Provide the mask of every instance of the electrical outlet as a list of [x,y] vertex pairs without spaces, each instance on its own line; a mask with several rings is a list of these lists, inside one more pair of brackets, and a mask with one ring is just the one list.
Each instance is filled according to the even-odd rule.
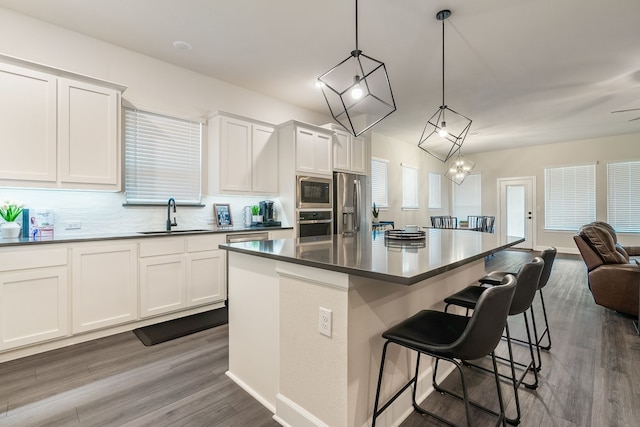
[[319,332],[324,335],[331,337],[332,335],[332,311],[326,308],[320,307],[319,310]]
[[71,221],[65,223],[65,230],[75,230],[83,228],[81,222],[71,222]]

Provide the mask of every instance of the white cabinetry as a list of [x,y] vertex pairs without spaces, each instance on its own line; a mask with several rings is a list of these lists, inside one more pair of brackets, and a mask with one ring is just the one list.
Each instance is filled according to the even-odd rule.
[[79,333],[137,320],[137,244],[110,243],[94,244],[78,244],[72,248],[72,305],[73,333]]
[[346,131],[337,126],[331,124],[327,126],[334,130],[333,147],[333,169],[337,171],[348,172],[364,175],[367,175],[367,167],[369,160],[367,141],[364,137],[355,137]]
[[273,126],[263,123],[225,113],[216,113],[208,119],[209,135],[209,162],[208,166],[209,174],[209,194],[221,193],[226,194],[278,194],[278,180],[277,171],[278,155],[277,136]]
[[225,291],[225,253],[217,247],[224,242],[224,236],[208,236],[192,236],[187,238],[171,237],[150,239],[140,242],[140,313],[143,318],[224,300],[226,296]]
[[68,321],[68,287],[67,250],[63,248],[55,249],[18,249],[14,247],[0,250],[0,255],[3,261],[0,267],[0,351],[66,336],[69,332]]
[[121,190],[120,165],[120,98],[123,86],[0,55],[0,138],[3,142],[3,152],[0,158],[0,185],[31,187],[90,189],[116,191]]
[[296,171],[301,174],[318,175],[332,175],[332,142],[331,135],[332,134],[297,125],[295,131]]

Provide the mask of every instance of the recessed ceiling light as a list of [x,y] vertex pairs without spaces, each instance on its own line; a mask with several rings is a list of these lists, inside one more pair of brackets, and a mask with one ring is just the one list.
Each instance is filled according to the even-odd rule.
[[184,51],[190,51],[192,50],[192,46],[188,43],[184,41],[177,40],[173,42],[173,44],[174,48]]
[[325,86],[325,84],[319,80],[315,80],[314,82],[314,86],[317,88],[321,88]]

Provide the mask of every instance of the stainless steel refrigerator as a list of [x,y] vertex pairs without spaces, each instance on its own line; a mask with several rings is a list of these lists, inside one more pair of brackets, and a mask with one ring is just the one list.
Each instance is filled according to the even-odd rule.
[[366,231],[368,228],[368,217],[369,205],[367,201],[367,177],[365,176],[347,173],[335,172],[333,181],[334,189],[333,194],[334,234],[338,234],[351,233],[359,231]]

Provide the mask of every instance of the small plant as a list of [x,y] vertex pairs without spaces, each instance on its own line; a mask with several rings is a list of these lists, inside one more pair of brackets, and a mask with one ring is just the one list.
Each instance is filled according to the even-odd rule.
[[14,222],[23,210],[24,206],[22,202],[11,200],[5,199],[0,206],[0,216],[7,222]]
[[379,213],[379,209],[376,206],[375,202],[373,203],[372,214],[374,218],[378,218]]
[[252,215],[257,216],[255,215],[259,215],[259,206],[257,205],[253,205],[251,208]]

